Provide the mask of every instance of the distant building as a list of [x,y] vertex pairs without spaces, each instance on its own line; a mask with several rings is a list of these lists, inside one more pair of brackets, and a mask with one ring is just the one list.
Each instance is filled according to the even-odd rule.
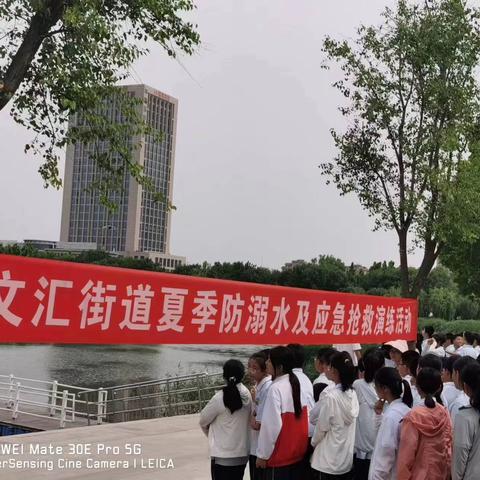
[[83,252],[97,249],[97,245],[93,243],[65,242],[48,240],[30,239],[26,239],[22,242],[16,241],[0,241],[0,245],[5,246],[11,246],[15,245],[22,246],[29,246],[40,251],[47,251],[53,253],[69,253],[78,254]]
[[306,264],[305,260],[298,259],[300,260],[294,260],[285,264],[282,268],[284,270],[288,270],[292,269],[297,266]]
[[[109,146],[105,141],[88,144],[78,143],[67,147],[62,215],[61,232],[61,242],[95,243],[100,249],[126,256],[138,258],[147,258],[169,270],[186,263],[185,257],[170,255],[171,213],[165,203],[155,202],[153,195],[136,182],[126,172],[123,182],[123,191],[114,194],[112,199],[119,207],[114,213],[101,205],[99,192],[87,189],[97,179],[100,173],[95,161],[91,158],[94,151],[105,151]],[[133,152],[133,161],[143,166],[146,174],[151,177],[156,190],[162,192],[168,201],[172,203],[172,197],[178,100],[143,84],[123,87],[134,97],[142,100],[141,113],[150,126],[162,134],[161,142],[150,134],[128,139]],[[122,122],[122,113],[116,97],[112,97],[106,100],[104,106],[106,115],[114,122]],[[71,117],[70,127],[81,126],[82,118],[80,113]],[[133,147],[140,144],[140,148]]]

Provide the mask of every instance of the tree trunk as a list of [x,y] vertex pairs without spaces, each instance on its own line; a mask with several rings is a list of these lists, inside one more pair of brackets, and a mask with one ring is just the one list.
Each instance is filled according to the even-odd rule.
[[410,297],[417,298],[425,285],[425,283],[434,265],[440,251],[436,241],[432,239],[427,239],[425,242],[425,247],[424,256],[422,262],[412,286],[410,293]]
[[410,296],[409,274],[408,265],[407,240],[407,229],[403,229],[398,231],[399,243],[400,265],[401,283],[401,296],[404,298],[409,298]]
[[34,14],[20,46],[19,47],[6,71],[4,78],[0,79],[0,111],[6,106],[21,84],[33,60],[46,36],[50,30],[61,18],[63,14],[65,5],[64,0],[46,0],[41,10]]

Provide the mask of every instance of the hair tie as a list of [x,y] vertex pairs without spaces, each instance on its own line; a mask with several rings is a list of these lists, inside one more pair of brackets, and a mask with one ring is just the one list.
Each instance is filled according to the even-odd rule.
[[236,382],[236,378],[233,376],[231,377],[229,377],[228,381],[231,382]]
[[347,357],[344,362],[346,364],[350,361]]

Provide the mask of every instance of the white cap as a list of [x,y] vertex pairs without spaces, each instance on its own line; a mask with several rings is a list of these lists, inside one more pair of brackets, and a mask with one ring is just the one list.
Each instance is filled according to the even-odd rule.
[[407,342],[404,340],[393,340],[395,341],[390,341],[385,343],[385,345],[389,345],[402,353],[403,353],[409,350]]

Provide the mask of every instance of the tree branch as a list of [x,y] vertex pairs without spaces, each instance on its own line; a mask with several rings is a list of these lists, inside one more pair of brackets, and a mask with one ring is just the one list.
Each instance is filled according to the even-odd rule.
[[0,111],[6,106],[19,87],[25,76],[46,35],[49,31],[61,18],[64,12],[65,4],[65,0],[47,0],[44,4],[42,9],[33,15],[28,28],[19,47],[5,73],[4,78],[0,79]]

